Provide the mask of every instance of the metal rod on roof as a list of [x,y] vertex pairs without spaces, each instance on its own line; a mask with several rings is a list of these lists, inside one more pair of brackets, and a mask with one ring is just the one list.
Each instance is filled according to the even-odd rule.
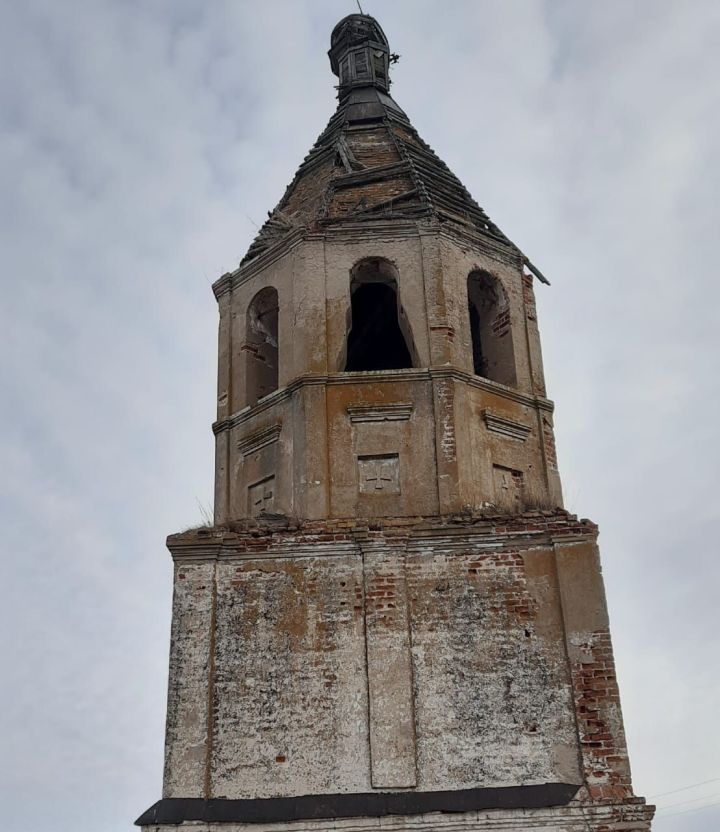
[[364,15],[364,12],[361,6],[360,1],[361,0],[356,0],[357,4],[361,14]]

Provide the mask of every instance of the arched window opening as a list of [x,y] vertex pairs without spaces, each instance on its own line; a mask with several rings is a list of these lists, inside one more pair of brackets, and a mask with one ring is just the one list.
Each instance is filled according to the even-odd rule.
[[272,287],[267,287],[256,294],[248,307],[246,323],[246,341],[244,346],[246,375],[246,404],[253,405],[260,399],[278,388],[278,292]]
[[509,305],[504,289],[499,281],[487,272],[479,271],[470,273],[468,280],[468,302],[473,355],[473,370],[476,375],[510,386],[516,386],[516,374],[514,350],[511,331]]
[[413,356],[415,352],[408,322],[398,301],[397,284],[394,267],[386,261],[374,258],[360,262],[353,270],[351,284],[351,321],[347,344],[346,372],[363,371],[378,371],[410,368],[414,366]]

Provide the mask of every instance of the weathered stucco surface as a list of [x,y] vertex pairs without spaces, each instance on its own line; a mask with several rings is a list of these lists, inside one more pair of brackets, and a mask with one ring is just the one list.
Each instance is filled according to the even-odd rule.
[[547,573],[548,549],[525,552],[484,549],[482,539],[468,542],[458,550],[429,547],[409,562],[413,597],[413,650],[416,673],[418,723],[424,727],[419,736],[418,751],[423,787],[437,789],[539,782],[580,782],[568,675],[560,626],[551,626],[558,609],[555,576]]
[[[546,399],[531,283],[518,261],[476,241],[461,243],[443,231],[393,228],[359,241],[337,231],[300,241],[274,258],[267,256],[224,283],[220,295],[220,347],[217,437],[216,521],[221,524],[252,514],[250,489],[271,475],[275,478],[273,503],[268,510],[306,517],[391,516],[449,512],[505,502],[553,507],[562,501],[554,449],[551,402]],[[398,275],[397,297],[411,332],[418,365],[407,370],[342,373],[347,346],[352,272],[359,262],[375,257],[387,261]],[[506,338],[513,338],[517,384],[511,387],[474,375],[467,294],[468,274],[479,269],[492,273],[503,285],[509,304]],[[250,408],[243,370],[248,341],[246,310],[254,297],[271,286],[278,290],[279,389]],[[397,453],[402,480],[397,495],[379,494],[382,499],[367,499],[358,488],[357,457]],[[413,406],[404,418],[377,410],[392,404]],[[361,403],[369,408],[364,418],[347,410]],[[519,494],[512,495],[502,479],[518,484]]]
[[[231,529],[188,532],[168,539],[177,566],[166,756],[165,797],[260,798],[414,788],[431,791],[553,782],[582,783],[581,803],[620,806],[632,793],[595,544],[596,527],[562,512],[538,512],[522,515],[480,515],[359,521],[248,521]],[[537,828],[575,829],[569,815],[552,827],[541,812]],[[477,828],[497,828],[492,813]],[[647,829],[607,825],[596,829]]]
[[362,570],[356,557],[340,552],[334,557],[277,558],[217,562],[217,632],[213,707],[214,731],[211,786],[213,796],[232,797],[314,793],[370,787],[366,725],[367,699],[362,617],[355,608],[357,596],[362,597]]
[[597,704],[608,754],[584,745],[589,730],[582,690],[573,695],[573,675],[605,648],[607,623],[603,599],[578,563],[594,553],[594,528],[561,514],[533,518],[389,521],[385,523],[339,522],[187,533],[169,541],[178,564],[165,796],[259,797],[411,787],[436,790],[531,783],[587,781],[600,787],[629,787],[621,725],[615,717],[616,690],[611,666],[605,666],[606,695]]
[[190,572],[176,566],[171,640],[163,797],[189,792],[193,794],[203,793],[206,787],[209,728],[209,681],[211,670],[213,619],[215,568],[213,564],[197,564]]

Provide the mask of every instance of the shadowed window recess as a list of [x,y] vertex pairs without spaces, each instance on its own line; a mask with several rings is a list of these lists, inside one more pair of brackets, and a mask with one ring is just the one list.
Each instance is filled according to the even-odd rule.
[[473,355],[473,370],[476,375],[510,386],[516,386],[517,382],[514,351],[511,328],[510,311],[506,293],[499,280],[486,271],[473,271],[468,278],[468,303]]
[[345,371],[377,371],[417,367],[416,355],[409,324],[399,300],[397,274],[395,267],[387,261],[379,258],[371,258],[358,263],[351,273],[351,307]]
[[278,388],[278,293],[274,287],[266,287],[255,295],[248,308],[246,322],[246,338],[243,348],[245,355],[246,383],[246,405],[253,405],[260,399]]

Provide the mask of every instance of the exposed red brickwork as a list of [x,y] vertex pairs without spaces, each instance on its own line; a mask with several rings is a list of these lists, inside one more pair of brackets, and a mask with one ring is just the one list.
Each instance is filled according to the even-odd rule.
[[536,302],[534,292],[532,275],[528,275],[524,274],[522,279],[523,291],[523,296],[525,307],[527,317],[531,320],[537,320]]
[[543,419],[543,439],[545,450],[545,455],[548,467],[552,470],[557,470],[558,466],[556,445],[554,433],[552,426],[546,419]]
[[470,512],[457,515],[414,517],[389,517],[370,520],[359,519],[298,520],[286,517],[268,518],[249,518],[216,528],[202,528],[169,536],[168,541],[173,548],[184,541],[193,542],[221,538],[235,549],[250,552],[264,552],[286,539],[301,545],[325,542],[355,542],[358,537],[381,540],[391,537],[404,536],[416,528],[453,529],[461,524],[480,534],[492,534],[510,537],[523,536],[533,537],[546,535],[559,536],[582,536],[595,539],[598,527],[588,519],[579,520],[575,515],[560,509],[549,511],[530,511],[520,514]]
[[429,327],[432,334],[444,335],[448,341],[453,342],[455,339],[455,330],[453,326],[436,324]]
[[361,164],[371,167],[389,164],[400,161],[400,156],[387,128],[383,126],[372,130],[351,130],[346,133],[347,142],[355,157]]
[[456,452],[455,422],[453,417],[454,401],[454,389],[451,381],[442,380],[437,383],[437,404],[439,412],[436,417],[442,428],[439,444],[444,460],[451,461],[455,459]]
[[405,142],[412,144],[418,147],[422,147],[422,142],[419,141],[419,137],[413,132],[399,124],[392,125],[392,133]]
[[530,619],[535,617],[537,607],[528,592],[523,558],[518,552],[503,552],[476,557],[468,561],[467,570],[472,579],[476,580],[486,586],[490,600],[488,607],[493,614],[505,613],[515,619],[517,624],[530,623]]
[[322,203],[323,196],[336,172],[332,159],[328,159],[308,171],[297,181],[282,208],[283,215],[300,224],[312,222],[317,212],[317,206]]
[[[462,571],[468,576],[475,591],[482,591],[486,610],[493,615],[499,615],[507,624],[507,617],[511,616],[517,625],[527,625],[536,613],[536,605],[528,591],[523,558],[519,552],[502,551],[479,555],[475,554],[457,553],[430,563],[421,557],[410,560],[407,565],[409,587],[420,598],[419,587],[429,581],[435,585],[436,592],[442,592],[449,579]],[[428,618],[447,619],[453,612],[445,605],[436,606],[434,610],[422,609],[419,613]],[[425,597],[431,597],[425,592]]]
[[494,335],[500,337],[506,335],[510,330],[510,313],[509,309],[505,309],[496,316],[492,324],[492,330]]
[[388,568],[380,572],[376,572],[369,578],[368,583],[366,606],[367,614],[381,614],[380,617],[383,622],[389,624],[393,623],[396,616],[397,604],[397,583],[400,578]]
[[594,799],[621,800],[632,795],[629,764],[620,714],[620,702],[609,630],[594,632],[585,643],[578,645],[581,652],[580,660],[572,662],[573,684],[581,749],[590,796]]
[[327,215],[332,219],[351,214],[356,211],[368,209],[393,198],[407,193],[415,187],[409,176],[398,176],[393,178],[371,184],[364,184],[335,190]]

